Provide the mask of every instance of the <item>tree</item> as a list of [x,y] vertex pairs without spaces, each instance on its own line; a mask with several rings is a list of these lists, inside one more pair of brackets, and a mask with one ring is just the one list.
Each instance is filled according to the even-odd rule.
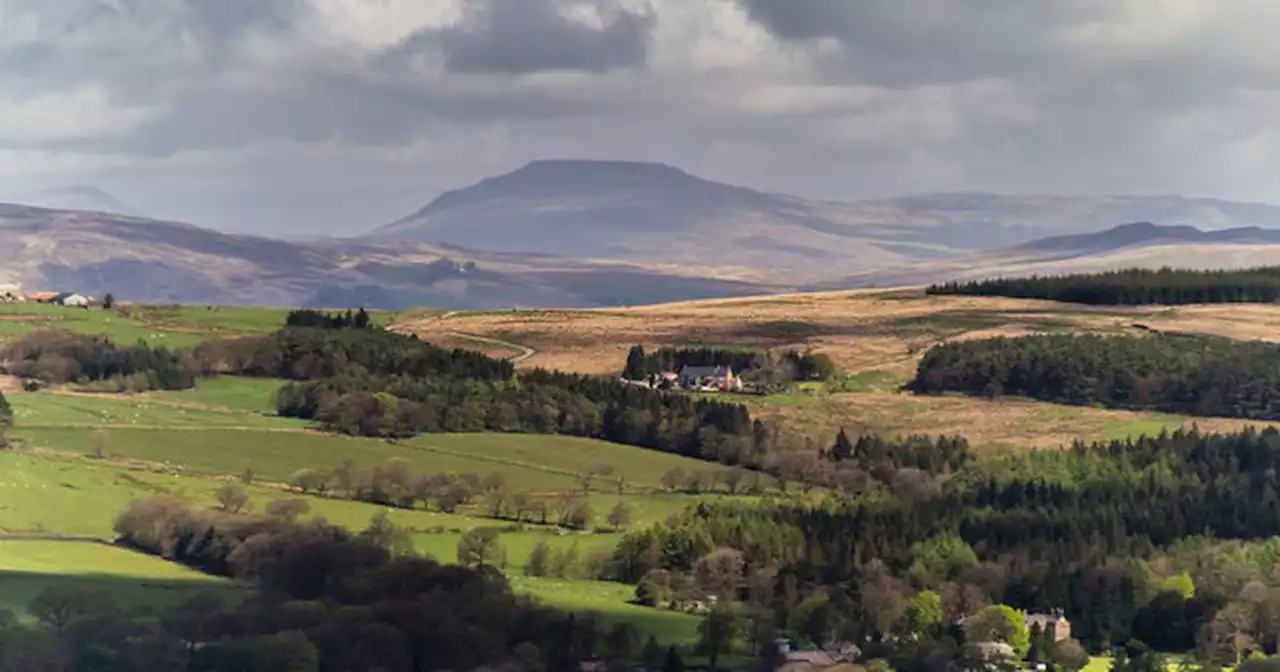
[[108,292],[103,299],[102,305],[105,310],[110,310],[114,308],[116,301],[114,296],[112,293]]
[[304,494],[314,492],[323,496],[328,480],[328,475],[316,470],[303,468],[297,471],[292,474],[289,481],[290,485],[295,489]]
[[736,494],[739,486],[742,482],[746,475],[746,471],[738,466],[721,472],[721,480],[724,484],[729,494]]
[[2,393],[0,393],[0,447],[7,447],[7,434],[13,423],[13,412],[11,406]]
[[696,650],[700,653],[708,656],[710,669],[714,670],[721,655],[730,653],[734,642],[742,633],[741,623],[737,615],[729,605],[721,603],[714,607],[698,626],[699,639],[696,645]]
[[59,634],[74,620],[91,612],[107,602],[105,596],[86,593],[72,588],[55,584],[43,590],[28,605],[27,610],[37,620],[51,627]]
[[661,672],[684,672],[685,666],[682,658],[677,648],[673,645],[668,648],[661,667]]
[[963,570],[978,566],[979,562],[977,555],[969,544],[954,534],[941,534],[912,545],[910,551],[914,561],[908,570],[908,575],[918,587],[936,586],[956,578]]
[[380,510],[371,517],[369,526],[359,533],[359,538],[368,542],[376,547],[386,549],[393,556],[401,556],[408,555],[413,552],[412,535],[408,529],[397,525],[392,522],[386,512]]
[[633,623],[621,622],[612,627],[605,635],[604,640],[605,648],[611,658],[618,660],[630,660],[635,653],[640,641],[640,631]]
[[944,616],[941,596],[937,592],[930,590],[924,590],[907,600],[901,621],[901,630],[907,636],[914,639],[924,637],[933,628],[941,624]]
[[675,491],[685,484],[687,477],[683,469],[676,467],[665,472],[661,478],[660,482],[664,489],[670,492]]
[[545,538],[539,540],[535,545],[530,554],[529,560],[524,569],[527,576],[536,577],[544,577],[548,575],[551,552],[550,548]]
[[645,643],[640,656],[640,660],[644,668],[651,672],[656,672],[663,666],[664,654],[665,653],[657,641],[655,636],[650,635]]
[[1024,658],[1030,649],[1030,635],[1025,622],[1025,613],[1004,605],[991,605],[980,611],[965,623],[966,637],[971,642],[1003,642],[1012,648],[1018,659]]
[[274,500],[268,503],[265,508],[265,512],[268,517],[277,518],[291,523],[296,521],[302,515],[304,515],[310,511],[310,505],[305,499],[284,499]]
[[615,530],[619,530],[624,526],[630,523],[631,519],[631,509],[625,502],[619,501],[613,508],[608,515],[607,519],[610,526]]
[[723,599],[730,599],[735,591],[742,582],[746,563],[743,553],[734,548],[722,547],[714,550],[701,558],[695,563],[694,572],[700,587],[708,593]]
[[215,493],[215,498],[222,510],[233,514],[248,510],[250,499],[248,493],[240,486],[233,484],[227,484],[218,489]]
[[636,345],[631,348],[628,354],[622,377],[628,380],[641,380],[648,373],[646,370],[646,355],[644,347],[640,345]]
[[496,566],[500,562],[505,550],[499,540],[500,534],[496,528],[474,528],[463,534],[458,544],[457,555],[458,564],[467,567],[479,568]]
[[843,427],[838,432],[835,442],[830,449],[828,454],[832,460],[837,462],[847,460],[853,456],[854,446]]

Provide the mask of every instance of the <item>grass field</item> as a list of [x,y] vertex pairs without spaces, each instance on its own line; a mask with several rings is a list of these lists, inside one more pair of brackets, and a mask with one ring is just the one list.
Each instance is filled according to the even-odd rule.
[[652,633],[661,643],[689,645],[698,641],[697,627],[702,619],[692,615],[643,607],[628,603],[633,597],[633,589],[629,586],[615,583],[554,579],[539,579],[515,576],[510,579],[514,590],[534,596],[547,605],[568,610],[587,611],[597,613],[606,627],[619,622],[631,622],[647,635]]
[[163,607],[181,602],[204,590],[225,593],[229,599],[234,597],[234,587],[229,583],[159,559],[124,549],[86,542],[25,541],[0,541],[0,608],[9,609],[21,618],[30,618],[26,611],[28,604],[45,589],[54,586],[91,592],[102,591],[116,604],[126,609]]

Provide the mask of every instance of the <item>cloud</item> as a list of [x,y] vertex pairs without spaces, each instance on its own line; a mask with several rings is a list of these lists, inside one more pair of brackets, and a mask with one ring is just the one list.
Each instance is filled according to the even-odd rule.
[[[446,70],[457,73],[488,73],[521,74],[550,70],[571,70],[599,72],[644,65],[647,56],[649,35],[654,23],[653,13],[627,10],[603,4],[589,5],[587,18],[571,16],[556,2],[530,2],[526,0],[490,0],[477,6],[461,25],[451,27],[430,36],[443,52]],[[587,21],[594,18],[601,24],[596,27]]]
[[0,179],[103,184],[146,211],[244,230],[362,230],[480,177],[501,173],[534,158],[581,156],[666,161],[712,178],[815,197],[850,198],[953,189],[1086,193],[1171,191],[1280,201],[1269,177],[1280,170],[1280,139],[1273,128],[1280,109],[1280,5],[1268,0],[915,0],[908,3],[834,0],[13,0],[0,0]]

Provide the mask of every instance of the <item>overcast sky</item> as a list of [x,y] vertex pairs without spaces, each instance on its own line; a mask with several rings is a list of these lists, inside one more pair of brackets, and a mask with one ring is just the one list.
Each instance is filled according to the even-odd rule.
[[1177,193],[1280,203],[1280,1],[1256,0],[0,0],[0,191],[83,183],[97,185],[148,213],[226,229],[287,235],[358,233],[415,210],[443,191],[516,168],[535,158],[576,157],[662,161],[720,181],[820,198],[845,199],[944,190],[1062,193]]

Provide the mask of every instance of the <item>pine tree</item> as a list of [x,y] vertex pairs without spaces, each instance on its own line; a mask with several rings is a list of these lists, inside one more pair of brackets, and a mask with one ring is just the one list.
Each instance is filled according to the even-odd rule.
[[640,345],[636,345],[631,348],[628,355],[625,368],[623,372],[623,378],[630,380],[641,380],[646,374],[646,355],[644,347]]
[[853,444],[846,433],[845,429],[841,428],[837,436],[834,444],[829,451],[830,459],[837,462],[843,461],[852,457],[854,450]]

